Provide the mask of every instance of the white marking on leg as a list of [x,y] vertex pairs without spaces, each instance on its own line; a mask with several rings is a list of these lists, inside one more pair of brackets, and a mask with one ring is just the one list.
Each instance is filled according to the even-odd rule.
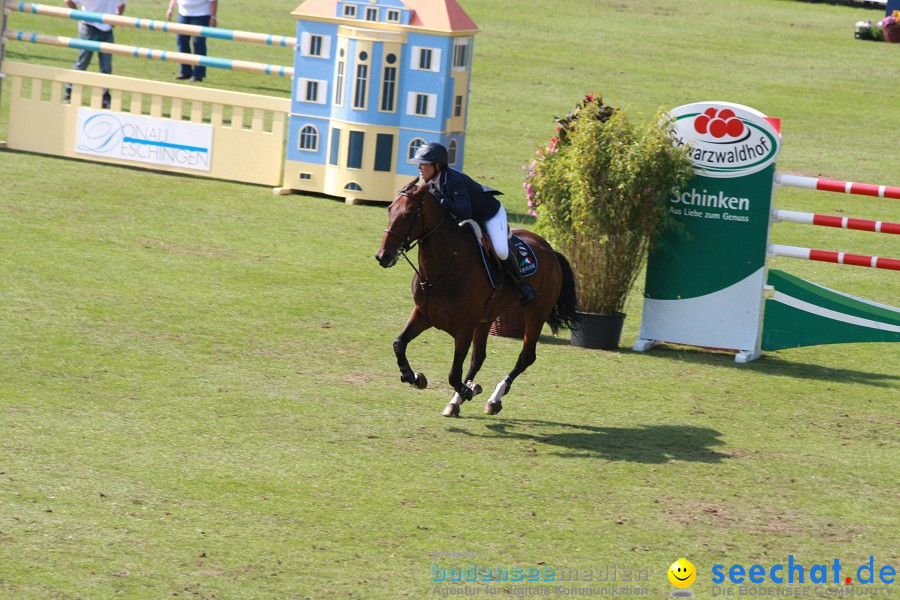
[[493,393],[490,397],[488,401],[489,403],[493,403],[501,400],[503,396],[507,391],[508,387],[505,379],[498,383]]
[[462,405],[463,401],[463,400],[459,393],[457,393],[459,392],[455,393],[450,402],[450,404]]

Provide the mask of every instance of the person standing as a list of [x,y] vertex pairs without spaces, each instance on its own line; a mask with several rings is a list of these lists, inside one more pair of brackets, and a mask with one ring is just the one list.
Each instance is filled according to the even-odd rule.
[[[122,15],[125,7],[125,0],[82,0],[77,3],[73,0],[65,0],[65,4],[72,9],[77,9],[79,3],[84,11]],[[108,24],[79,21],[79,39],[108,43],[114,43],[113,27]],[[74,66],[76,70],[85,71],[92,60],[93,50],[81,50]],[[112,74],[112,54],[98,52],[99,67],[101,73]],[[109,108],[110,102],[110,94],[107,88],[103,95],[103,108]],[[65,98],[68,103],[70,99],[71,91],[71,84],[66,86]]]
[[[178,10],[178,23],[208,27],[217,27],[217,0],[171,0],[165,17],[170,21],[172,17],[177,2]],[[192,53],[199,56],[206,56],[206,38],[202,36],[193,36],[178,34],[176,39],[179,52],[188,54]],[[179,73],[174,79],[200,82],[206,77],[206,67],[181,64]],[[193,52],[191,48],[191,41],[193,37]]]

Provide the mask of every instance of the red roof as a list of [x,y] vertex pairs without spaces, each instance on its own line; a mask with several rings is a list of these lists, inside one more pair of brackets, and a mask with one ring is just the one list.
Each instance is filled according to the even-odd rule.
[[[405,7],[413,11],[409,26],[433,30],[451,32],[477,32],[478,28],[474,21],[470,18],[456,0],[402,0]],[[337,18],[337,0],[306,0],[291,13],[296,16],[309,16],[321,18]]]

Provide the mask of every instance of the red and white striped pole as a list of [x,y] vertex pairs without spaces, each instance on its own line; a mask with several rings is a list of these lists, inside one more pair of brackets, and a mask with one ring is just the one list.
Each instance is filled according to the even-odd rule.
[[834,216],[811,213],[774,209],[771,214],[773,222],[788,222],[874,232],[879,233],[900,234],[900,223]]
[[775,180],[776,184],[782,186],[850,194],[886,198],[900,199],[900,188],[887,186],[833,180],[776,173]]
[[769,244],[767,253],[771,256],[778,256],[833,263],[894,270],[900,271],[900,259],[880,257],[814,249],[776,244]]

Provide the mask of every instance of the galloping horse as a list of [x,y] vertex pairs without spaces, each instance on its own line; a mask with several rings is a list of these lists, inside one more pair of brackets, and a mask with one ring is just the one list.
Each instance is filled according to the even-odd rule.
[[[389,224],[375,258],[384,269],[394,266],[399,257],[418,243],[418,266],[412,281],[412,293],[415,305],[406,325],[393,345],[402,381],[422,390],[428,385],[425,376],[412,370],[406,356],[407,345],[422,332],[432,327],[448,332],[455,340],[455,351],[448,382],[456,392],[443,413],[444,417],[459,416],[460,405],[482,391],[474,380],[486,357],[486,346],[491,324],[498,315],[505,314],[519,302],[515,285],[507,279],[495,289],[492,285],[484,265],[475,235],[451,216],[425,186],[416,187],[418,177],[405,187],[389,207]],[[524,307],[525,317],[524,343],[514,368],[496,387],[485,407],[485,414],[498,414],[502,408],[501,397],[508,393],[515,378],[536,360],[535,348],[544,323],[548,323],[554,333],[575,321],[576,298],[574,276],[567,260],[538,235],[524,230],[513,231],[534,250],[539,269],[528,279],[536,293],[536,299]],[[472,357],[466,379],[462,380],[462,368],[471,343]]]

